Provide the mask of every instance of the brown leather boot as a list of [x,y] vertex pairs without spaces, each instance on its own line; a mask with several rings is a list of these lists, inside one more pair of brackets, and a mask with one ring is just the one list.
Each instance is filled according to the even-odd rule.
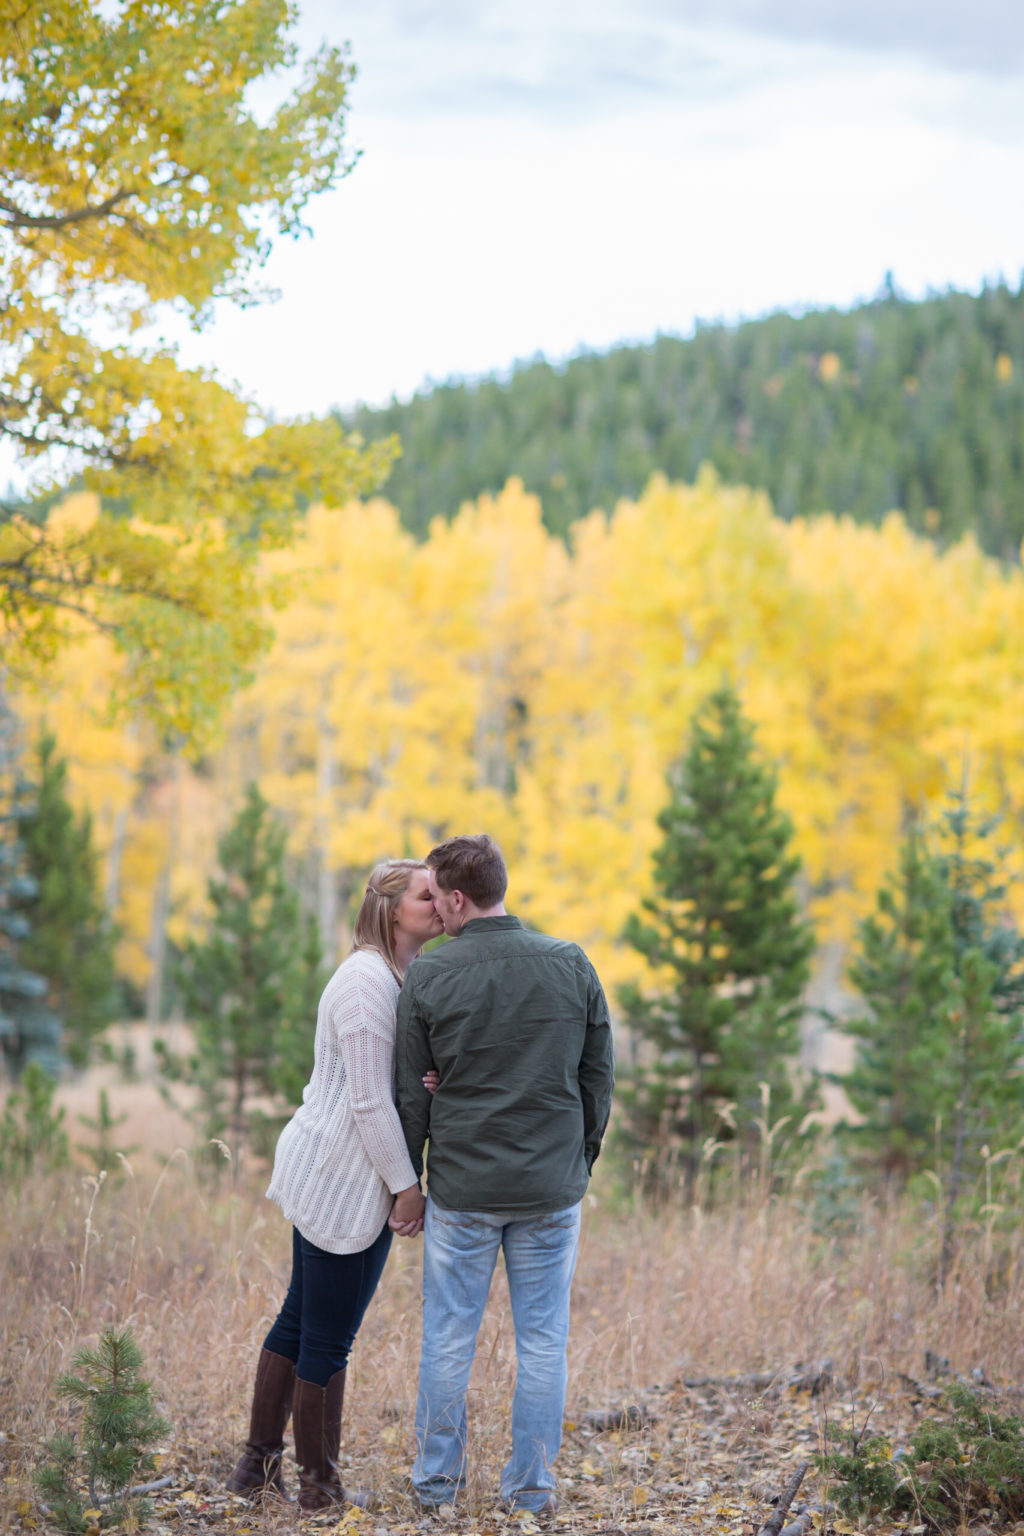
[[291,1409],[295,1382],[295,1368],[292,1360],[263,1349],[258,1362],[251,1410],[248,1442],[226,1485],[228,1490],[252,1499],[268,1491],[287,1499],[281,1471],[284,1432]]
[[370,1501],[369,1495],[361,1491],[347,1490],[342,1486],[337,1469],[346,1373],[343,1369],[334,1374],[323,1387],[296,1377],[293,1410],[293,1426],[300,1485],[298,1504],[304,1510],[322,1509],[346,1501],[366,1508]]

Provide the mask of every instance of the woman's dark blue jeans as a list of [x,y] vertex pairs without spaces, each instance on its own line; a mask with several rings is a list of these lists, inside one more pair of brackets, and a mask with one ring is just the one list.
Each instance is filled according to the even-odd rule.
[[392,1233],[387,1224],[370,1247],[355,1253],[335,1254],[320,1249],[293,1228],[293,1266],[288,1292],[277,1318],[264,1341],[263,1349],[295,1361],[297,1378],[323,1387],[346,1364],[362,1319],[379,1282],[390,1249]]

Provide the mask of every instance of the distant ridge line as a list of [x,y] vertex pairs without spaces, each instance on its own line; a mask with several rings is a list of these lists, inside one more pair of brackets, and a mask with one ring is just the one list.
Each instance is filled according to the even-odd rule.
[[876,299],[848,310],[822,309],[739,322],[699,324],[692,337],[662,336],[552,363],[542,358],[515,365],[510,374],[439,384],[405,402],[335,414],[345,426],[372,438],[396,431],[404,451],[382,493],[397,506],[406,526],[422,537],[434,516],[452,517],[463,502],[497,491],[514,475],[541,498],[546,526],[561,535],[595,506],[610,511],[619,499],[638,495],[654,472],[692,483],[702,463],[711,462],[724,480],[763,488],[782,518],[829,512],[875,523],[895,508],[903,511],[911,527],[945,545],[972,530],[984,550],[1005,560],[1019,561],[1024,528],[1024,280],[1016,290],[1000,282],[975,295],[952,291],[911,302],[890,286]]

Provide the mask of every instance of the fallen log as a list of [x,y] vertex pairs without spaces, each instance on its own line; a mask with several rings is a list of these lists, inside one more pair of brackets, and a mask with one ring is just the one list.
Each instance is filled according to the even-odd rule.
[[639,1429],[657,1421],[639,1404],[627,1404],[619,1408],[585,1411],[580,1415],[579,1422],[587,1427],[599,1432],[624,1429]]
[[716,1388],[738,1388],[767,1397],[773,1397],[784,1391],[807,1392],[813,1397],[818,1396],[834,1383],[832,1358],[826,1358],[819,1361],[798,1364],[773,1370],[729,1377],[683,1378],[681,1384],[687,1389]]
[[755,1536],[780,1536],[789,1510],[810,1464],[806,1461],[799,1464],[780,1494],[774,1512],[758,1530]]
[[778,1536],[808,1536],[814,1524],[815,1509],[808,1507],[802,1510],[796,1519],[784,1526]]
[[98,1504],[103,1505],[114,1502],[115,1498],[130,1498],[145,1495],[162,1489],[171,1486],[174,1480],[172,1476],[164,1476],[164,1477],[142,1484],[129,1487],[125,1493],[117,1494],[106,1494],[99,1497]]

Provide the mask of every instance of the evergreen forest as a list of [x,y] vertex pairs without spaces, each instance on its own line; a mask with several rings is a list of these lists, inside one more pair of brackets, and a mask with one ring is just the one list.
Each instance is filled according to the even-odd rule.
[[[284,420],[149,337],[169,308],[203,332],[221,301],[258,302],[274,240],[314,232],[305,209],[355,167],[346,119],[355,63],[340,42],[301,58],[290,0],[52,0],[0,10],[0,444],[28,477],[0,500],[0,1288],[4,1304],[0,1535],[279,1536],[297,1517],[273,1492],[311,1474],[294,1421],[308,1416],[329,1469],[374,1498],[337,1511],[337,1536],[434,1530],[405,1473],[415,1458],[420,1265],[416,1247],[397,1241],[361,1332],[345,1410],[286,1360],[271,1440],[248,1419],[256,1487],[227,1476],[246,1434],[247,1380],[297,1254],[291,1298],[311,1257],[265,1199],[267,1159],[305,1091],[323,1033],[346,1033],[344,1114],[364,1127],[368,1191],[392,1190],[381,1134],[394,1107],[368,1091],[363,1036],[386,1062],[385,1015],[340,1021],[323,984],[350,949],[369,871],[385,857],[419,857],[452,833],[488,830],[509,861],[509,908],[527,925],[583,946],[606,991],[617,1041],[615,1110],[584,1210],[560,1461],[563,1535],[1024,1536],[1024,980],[1024,283],[908,301],[892,284],[860,308],[766,317],[429,389],[404,404]],[[448,1536],[541,1535],[530,1510],[496,1505],[511,1403],[522,1413],[513,1331],[498,1296],[482,1318],[468,1422],[473,1465],[438,1515]],[[526,1149],[538,1118],[594,1093],[570,1015],[562,1081],[514,1084],[495,1066],[480,1097]],[[434,1129],[462,1095],[457,1077],[440,1084]]]
[[782,519],[826,511],[871,524],[900,509],[912,528],[946,545],[972,529],[983,550],[1016,561],[1024,531],[1024,285],[987,287],[977,295],[948,291],[914,303],[902,297],[890,280],[876,300],[853,309],[774,314],[736,326],[701,324],[689,340],[665,334],[648,343],[580,355],[558,366],[541,358],[520,364],[509,377],[445,383],[380,409],[362,408],[341,418],[370,441],[395,433],[403,450],[386,486],[407,527],[422,536],[434,516],[450,517],[466,500],[498,492],[513,474],[542,499],[547,527],[559,534],[596,507],[610,513],[621,497],[636,498],[654,472],[688,483],[710,462],[724,480],[765,490]]

